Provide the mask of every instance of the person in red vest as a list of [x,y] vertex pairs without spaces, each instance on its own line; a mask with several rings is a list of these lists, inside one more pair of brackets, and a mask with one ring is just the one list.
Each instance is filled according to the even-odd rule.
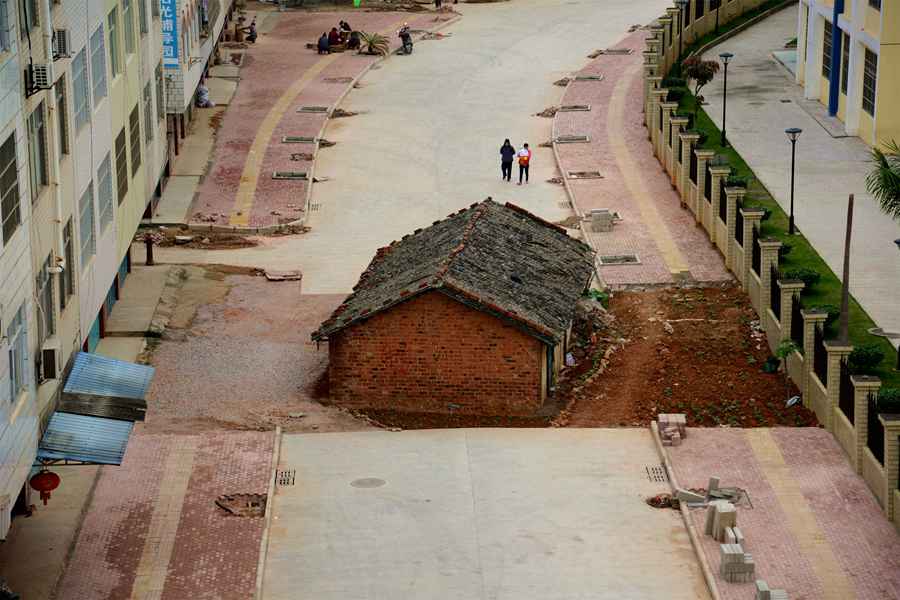
[[519,180],[518,185],[522,185],[523,175],[526,185],[528,182],[530,161],[532,156],[532,153],[528,143],[524,143],[523,147],[517,154],[519,166]]

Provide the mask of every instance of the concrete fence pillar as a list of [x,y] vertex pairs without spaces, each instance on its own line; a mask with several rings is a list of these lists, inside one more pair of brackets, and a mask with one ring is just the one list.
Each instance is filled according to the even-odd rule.
[[693,201],[689,205],[690,195],[690,166],[692,153],[701,135],[690,132],[680,134],[682,142],[681,167],[681,184],[680,191],[681,207],[683,208],[690,205],[691,210],[693,211]]
[[661,131],[662,105],[665,101],[668,94],[668,88],[657,88],[651,92],[652,101],[651,106],[651,121],[652,125],[650,133],[651,135],[651,143],[653,150],[655,156],[659,157],[659,141],[662,136],[660,135]]
[[[771,268],[778,265],[778,252],[782,244],[780,241],[771,238],[759,241],[761,253],[760,270],[760,287],[759,310],[762,324],[768,317],[768,308],[770,308],[770,302],[771,286],[778,284],[771,278]],[[769,327],[765,327],[766,331],[769,331]]]
[[781,341],[790,340],[793,316],[792,306],[794,298],[799,296],[806,285],[801,281],[795,280],[780,280],[778,283],[780,287],[781,295],[781,299],[780,314],[778,315],[781,326]]
[[709,167],[711,176],[710,181],[711,188],[709,196],[710,200],[704,207],[704,211],[707,216],[705,221],[710,241],[715,245],[717,238],[717,221],[720,201],[726,200],[721,197],[722,182],[726,179],[731,172],[731,167],[727,165],[714,165]]
[[669,30],[670,34],[668,37],[668,52],[670,59],[669,65],[674,65],[678,58],[678,52],[679,48],[678,44],[679,38],[679,34],[678,30],[680,9],[676,7],[671,7],[666,9],[667,17],[671,25]]
[[827,312],[815,310],[801,310],[801,314],[804,322],[803,337],[803,345],[804,359],[801,390],[804,406],[809,409],[813,409],[810,401],[811,393],[809,392],[811,383],[810,379],[813,368],[815,353],[814,332],[816,327],[823,327],[827,318]]
[[726,225],[725,258],[726,268],[734,272],[736,271],[735,261],[736,227],[737,206],[741,203],[746,193],[746,189],[739,187],[728,187],[725,189],[726,197]]
[[753,232],[754,228],[758,229],[762,219],[765,214],[764,210],[756,208],[742,208],[741,211],[744,220],[743,243],[743,264],[740,265],[742,286],[745,291],[749,291],[749,275],[752,269],[753,239]]
[[655,116],[652,106],[655,101],[655,98],[653,92],[661,88],[662,77],[657,75],[647,77],[647,97],[645,105],[645,109],[644,122],[648,132],[648,139],[651,139],[653,120]]
[[704,214],[705,210],[704,201],[704,193],[706,181],[705,174],[708,163],[712,160],[715,155],[713,150],[695,150],[695,154],[697,158],[697,193],[695,201],[695,220],[697,224],[705,224]]
[[878,415],[884,429],[884,465],[887,484],[885,510],[887,518],[897,524],[900,519],[900,509],[895,501],[896,491],[898,487],[898,469],[900,469],[900,429],[900,414],[882,414]]
[[[881,384],[880,378],[861,375],[851,375],[854,391],[854,427],[856,442],[854,454],[851,458],[855,470],[858,474],[862,474],[862,469],[864,450],[867,446],[868,428],[868,399],[870,394],[877,394]],[[877,415],[872,415],[872,418],[877,418]]]
[[671,154],[669,147],[671,141],[671,119],[678,107],[678,103],[666,101],[660,104],[662,111],[662,134],[659,140],[659,156],[664,170],[669,174],[669,158]]
[[840,364],[850,353],[853,349],[853,346],[845,345],[833,340],[825,340],[825,346],[827,355],[828,365],[827,382],[822,382],[825,384],[829,410],[827,412],[827,422],[824,427],[830,432],[834,432],[834,417],[835,411],[840,410],[839,406],[840,394]]
[[655,55],[653,56],[654,62],[651,64],[645,61],[649,58],[647,51],[644,52],[645,58],[643,81],[643,96],[642,100],[643,122],[646,127],[647,123],[648,97],[651,88],[651,79],[657,74],[657,67],[655,63]]
[[679,191],[683,185],[681,178],[682,172],[680,164],[683,159],[683,152],[681,148],[681,133],[687,125],[689,121],[688,117],[676,116],[673,114],[670,119],[672,146],[671,159],[669,167],[670,179],[671,184]]

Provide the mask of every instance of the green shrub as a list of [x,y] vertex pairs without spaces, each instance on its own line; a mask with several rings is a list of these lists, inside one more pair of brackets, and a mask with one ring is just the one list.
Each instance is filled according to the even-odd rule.
[[883,388],[879,390],[877,407],[879,413],[900,414],[900,389],[896,388]]
[[783,274],[784,279],[791,280],[797,280],[802,281],[805,285],[806,289],[811,289],[821,278],[821,274],[813,269],[806,267],[800,267],[789,269]]
[[687,88],[687,82],[684,78],[671,76],[668,76],[663,79],[661,83],[661,87],[670,89],[675,88]]
[[814,307],[812,309],[828,313],[825,323],[825,326],[828,327],[836,321],[840,315],[840,308],[834,305],[830,304],[822,304]]
[[684,96],[687,90],[682,89],[669,89],[667,96],[667,102],[679,102]]
[[778,256],[779,260],[784,259],[790,252],[792,248],[791,244],[783,243],[778,250]]
[[727,177],[725,183],[726,187],[738,187],[746,189],[748,186],[749,182],[748,178],[732,174]]
[[875,372],[885,356],[884,352],[875,344],[864,344],[855,348],[850,354],[848,358],[848,365],[852,374],[862,374],[869,375]]

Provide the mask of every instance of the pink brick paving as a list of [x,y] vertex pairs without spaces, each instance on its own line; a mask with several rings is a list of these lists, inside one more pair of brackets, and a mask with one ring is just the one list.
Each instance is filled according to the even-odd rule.
[[[316,41],[320,34],[346,18],[357,29],[374,32],[383,30],[405,20],[416,29],[437,26],[433,14],[416,15],[396,12],[300,12],[283,14],[274,30],[262,36],[246,53],[238,87],[229,105],[217,134],[212,164],[198,189],[189,217],[194,222],[196,213],[226,215],[215,220],[218,225],[228,225],[247,155],[259,125],[282,94],[322,57],[305,47],[306,43]],[[290,160],[292,153],[313,151],[311,145],[281,144],[283,135],[316,136],[326,119],[322,114],[294,112],[299,106],[332,106],[349,84],[327,83],[324,78],[357,76],[377,58],[357,55],[354,51],[343,54],[311,81],[297,97],[276,127],[261,166],[255,201],[249,217],[250,227],[260,227],[301,218],[307,185],[304,181],[272,180],[271,173],[276,170],[307,171],[310,163]],[[396,35],[389,37],[393,48],[397,46]]]
[[[785,459],[796,478],[817,522],[860,600],[884,600],[900,597],[900,539],[886,519],[863,481],[853,473],[842,451],[830,434],[818,428],[778,428],[771,431]],[[710,476],[720,476],[723,485],[743,487],[749,491],[754,508],[742,507],[738,509],[738,522],[748,541],[747,546],[757,564],[757,575],[772,586],[786,589],[793,600],[816,600],[822,596],[822,587],[791,531],[779,501],[756,460],[752,449],[740,429],[692,429],[682,446],[668,449],[679,484],[686,487],[705,487]],[[733,584],[720,581],[720,590],[725,600],[741,600],[752,597],[753,584]],[[718,569],[718,544],[708,536],[701,536],[703,550],[714,572]],[[690,511],[698,532],[703,533],[705,510]]]
[[[607,124],[611,98],[618,82],[627,76],[628,69],[640,65],[645,33],[639,31],[628,36],[614,47],[633,48],[632,55],[602,55],[577,74],[590,75],[603,74],[602,82],[573,82],[567,87],[562,104],[592,104],[591,112],[561,112],[556,115],[555,130],[557,135],[591,135],[591,144],[562,144],[557,146],[563,171],[600,170],[604,179],[570,181],[577,205],[584,214],[595,208],[608,208],[619,213],[623,220],[609,233],[591,234],[593,244],[600,254],[636,254],[640,259],[641,265],[599,267],[602,278],[610,285],[673,283],[673,278],[625,183],[612,149]],[[720,254],[715,250],[702,230],[696,227],[691,212],[681,209],[677,192],[672,189],[669,179],[653,155],[642,120],[642,92],[640,70],[631,85],[625,111],[627,142],[632,157],[664,223],[687,261],[693,279],[704,282],[730,280]]]

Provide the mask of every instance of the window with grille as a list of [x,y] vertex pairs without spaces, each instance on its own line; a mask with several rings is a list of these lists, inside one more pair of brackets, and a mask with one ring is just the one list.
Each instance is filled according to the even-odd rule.
[[98,169],[97,178],[97,184],[100,232],[103,232],[112,223],[113,217],[113,196],[111,166],[110,156],[108,152]]
[[87,77],[86,49],[84,47],[73,59],[71,64],[72,74],[72,94],[75,132],[79,131],[90,119],[90,106],[88,90]]
[[17,161],[14,131],[0,147],[0,219],[2,219],[2,236],[0,242],[7,244],[21,223]]
[[157,0],[151,0],[151,7],[152,15],[155,19],[156,18],[160,17],[160,2]]
[[105,48],[103,28],[102,23],[91,37],[91,71],[93,95],[95,106],[103,98],[107,96]]
[[45,112],[43,100],[28,118],[28,134],[30,177],[32,202],[36,201],[44,187],[48,182],[47,146]]
[[115,155],[118,202],[120,205],[124,200],[128,190],[128,174],[126,142],[126,134],[124,126],[115,140]]
[[842,52],[840,78],[840,91],[845,95],[847,94],[848,86],[849,59],[850,43],[850,36],[842,31]]
[[63,229],[63,250],[65,263],[65,267],[60,282],[60,311],[64,310],[68,302],[69,297],[74,294],[74,284],[75,280],[74,273],[73,222],[71,216]]
[[130,114],[129,121],[130,143],[131,165],[131,175],[134,176],[138,170],[141,164],[141,143],[139,106],[136,104]]
[[132,0],[122,0],[124,29],[125,47],[126,54],[133,54],[135,51],[134,13],[132,4]]
[[162,62],[160,62],[156,68],[156,93],[157,115],[157,120],[162,120],[165,116],[165,107],[164,84]]
[[866,47],[865,55],[863,79],[862,102],[862,109],[871,116],[874,116],[875,106],[878,56]]
[[110,66],[112,77],[115,78],[121,71],[121,58],[119,53],[118,24],[118,8],[113,8],[109,13],[107,22],[108,26],[109,42]]
[[26,373],[27,339],[25,308],[24,304],[19,307],[6,329],[9,364],[10,396],[11,403],[15,403],[20,393],[25,389],[27,380]]
[[25,39],[28,32],[39,24],[39,19],[38,0],[25,0],[18,3],[18,9],[20,28],[20,38]]
[[823,49],[822,60],[822,76],[829,79],[831,72],[832,35],[832,25],[826,21],[824,27]]
[[143,89],[144,130],[145,141],[149,144],[152,140],[154,136],[154,126],[151,87],[150,82],[147,82]]
[[96,236],[94,228],[94,214],[93,191],[92,185],[90,183],[79,201],[79,226],[80,254],[82,270],[83,270],[94,255],[96,250]]
[[35,287],[39,310],[38,318],[41,326],[38,338],[40,343],[55,333],[54,305],[53,294],[53,286],[49,271],[52,264],[53,257],[51,252],[46,258],[35,278]]
[[65,74],[55,83],[54,87],[56,98],[57,117],[58,141],[61,154],[69,154],[68,109],[66,96],[67,94],[65,82]]

